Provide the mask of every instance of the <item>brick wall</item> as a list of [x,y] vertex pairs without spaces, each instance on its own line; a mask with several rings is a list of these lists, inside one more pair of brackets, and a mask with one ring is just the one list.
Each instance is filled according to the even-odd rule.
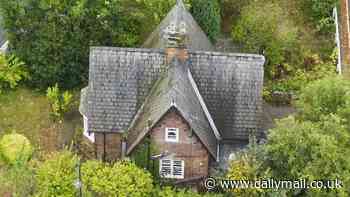
[[108,161],[113,161],[121,158],[122,142],[122,134],[118,133],[95,133],[95,147],[96,155],[97,159]]
[[[184,160],[185,164],[185,178],[189,178],[199,176],[208,176],[209,153],[200,141],[198,137],[192,132],[187,122],[182,118],[175,109],[167,113],[155,126],[151,131],[150,134],[151,139],[155,146],[157,150],[158,154],[168,152],[170,158],[175,158],[180,160]],[[179,129],[179,142],[177,143],[165,142],[165,130],[167,127],[174,128],[174,127]]]

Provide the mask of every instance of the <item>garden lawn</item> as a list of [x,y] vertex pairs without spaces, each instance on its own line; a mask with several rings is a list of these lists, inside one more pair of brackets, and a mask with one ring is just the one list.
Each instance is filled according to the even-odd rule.
[[[0,94],[0,136],[1,136],[7,133],[16,132],[25,135],[31,142],[34,146],[36,150],[45,150],[45,152],[49,152],[57,150],[70,144],[77,129],[81,127],[82,121],[78,111],[78,96],[75,96],[76,101],[72,112],[66,115],[63,121],[58,121],[54,122],[50,116],[50,106],[45,94],[25,88],[20,88],[18,89]],[[78,95],[78,93],[74,94]]]

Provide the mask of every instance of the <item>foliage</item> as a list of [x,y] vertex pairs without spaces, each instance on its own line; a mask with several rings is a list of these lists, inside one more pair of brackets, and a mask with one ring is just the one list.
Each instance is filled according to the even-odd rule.
[[[310,84],[301,90],[300,98],[297,103],[298,108],[303,119],[308,120],[314,121],[318,121],[325,115],[341,113],[345,115],[346,109],[349,109],[350,97],[350,82],[341,78],[337,77],[329,77],[324,79],[316,81]],[[349,122],[349,116],[345,117]]]
[[20,81],[28,78],[29,76],[27,71],[23,62],[21,61],[15,56],[14,55],[6,56],[0,52],[0,94],[2,90],[3,90],[11,88],[12,89],[16,87]]
[[[231,161],[229,170],[226,177],[231,180],[244,180],[248,181],[253,180],[266,180],[271,177],[269,168],[265,166],[264,161],[265,157],[264,146],[262,145],[258,145],[254,139],[245,150],[240,151],[235,154],[235,158]],[[262,196],[270,194],[270,195],[274,194],[278,195],[276,191],[261,188],[257,188],[241,189],[237,188],[230,191],[235,195],[242,196]]]
[[24,163],[30,159],[32,155],[33,151],[33,149],[29,141],[25,136],[19,134],[13,133],[15,134],[8,134],[3,136],[0,141],[0,159],[2,159],[6,163],[10,165],[14,165],[17,163]]
[[268,79],[276,78],[276,72],[284,68],[289,56],[297,52],[297,50],[293,51],[296,47],[297,28],[284,12],[284,10],[280,7],[278,3],[257,1],[246,6],[242,10],[241,15],[237,23],[232,30],[232,36],[234,40],[242,44],[245,50],[256,53],[262,53],[266,56],[267,60],[265,68],[265,72]]
[[220,6],[222,22],[222,31],[226,33],[232,32],[231,31],[231,27],[236,25],[237,19],[239,19],[239,17],[241,13],[243,8],[248,5],[253,0],[243,0],[245,1],[239,0],[221,0],[220,2]]
[[139,167],[143,169],[147,169],[152,175],[155,181],[157,182],[159,178],[159,161],[157,160],[152,160],[151,161],[150,156],[159,154],[159,152],[157,148],[150,138],[145,138],[142,143],[139,144],[133,152],[131,156],[131,160]]
[[218,194],[210,194],[212,193],[201,194],[194,192],[190,190],[181,189],[177,189],[170,187],[164,187],[162,188],[156,188],[153,196],[158,197],[222,197],[222,195]]
[[[333,180],[338,179],[342,181],[345,186],[349,183],[350,161],[350,152],[348,149],[349,137],[349,133],[344,126],[342,120],[336,116],[328,116],[323,118],[320,123],[304,122],[300,122],[291,117],[279,121],[276,128],[271,130],[268,137],[269,141],[266,145],[267,163],[271,170],[272,174],[275,179],[286,180],[292,180],[305,179],[310,181],[315,180]],[[293,191],[300,194],[305,193],[309,196],[333,196],[337,194],[341,196],[345,196],[347,188],[333,190],[311,190]]]
[[32,0],[25,1],[19,0],[0,0],[0,12],[2,15],[4,28],[7,29],[7,37],[10,42],[10,47],[14,54],[26,62],[29,68],[31,75],[31,84],[37,87],[45,88],[56,83],[63,87],[68,88],[73,87],[87,81],[89,46],[133,46],[140,43],[140,32],[142,32],[143,16],[142,12],[136,12],[130,11],[128,7],[121,7],[123,0],[110,0],[106,1],[102,0],[93,1],[81,0],[66,0],[62,1],[40,0],[36,1]]
[[58,84],[57,84],[53,87],[49,87],[47,90],[47,97],[50,103],[52,112],[52,115],[57,118],[60,118],[67,112],[71,109],[71,107],[73,100],[73,96],[70,92],[66,91],[62,94],[59,89],[58,86]]
[[37,195],[40,196],[76,196],[77,190],[74,185],[78,177],[77,170],[76,172],[76,167],[78,160],[77,156],[73,155],[70,151],[64,151],[63,152],[51,154],[41,165],[37,171]]
[[272,81],[268,81],[265,83],[264,94],[264,100],[269,102],[276,103],[277,98],[273,95],[278,92],[287,96],[282,103],[286,103],[291,104],[291,97],[288,97],[288,95],[297,93],[308,84],[315,81],[332,76],[335,76],[336,72],[336,66],[334,61],[329,60],[325,62],[320,59],[317,55],[313,55],[309,57],[307,55],[305,58],[304,68],[291,68],[287,74],[286,72],[282,79]]
[[334,20],[332,14],[333,9],[337,4],[338,0],[321,0],[323,1],[317,0],[299,0],[301,3],[302,8],[304,11],[311,19],[316,25],[318,31],[325,33],[328,33],[333,32],[334,26]]
[[83,184],[85,184],[86,189],[91,191],[102,196],[133,196],[138,197],[149,196],[153,190],[152,179],[150,174],[139,168],[133,163],[126,161],[121,161],[114,164],[110,166],[107,164],[103,164],[99,162],[93,161],[89,161],[84,163],[82,167],[82,172]]
[[5,166],[1,168],[0,169],[0,196],[32,196],[34,192],[35,186],[35,179],[34,170],[31,166],[26,163],[19,164],[18,162],[19,165],[9,166]]
[[198,23],[200,25],[204,32],[206,32],[209,38],[213,41],[216,39],[220,32],[221,19],[220,10],[220,6],[218,0],[192,0],[192,6],[191,11],[193,16]]
[[[143,10],[147,17],[153,21],[151,24],[158,25],[161,21],[175,4],[176,4],[176,0],[137,0],[134,2],[128,2],[130,3],[126,5],[128,6],[141,8],[139,9]],[[191,0],[184,0],[185,5],[189,8],[191,7]],[[135,3],[136,1],[137,5],[132,5],[130,4]]]

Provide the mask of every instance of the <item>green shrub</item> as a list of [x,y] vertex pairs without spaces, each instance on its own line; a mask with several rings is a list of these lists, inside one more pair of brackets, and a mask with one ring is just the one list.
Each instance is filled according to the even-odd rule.
[[[345,185],[349,183],[350,163],[350,152],[348,148],[348,143],[350,139],[349,134],[340,118],[336,116],[325,116],[319,123],[305,122],[299,122],[292,117],[282,120],[277,123],[277,127],[271,130],[268,136],[268,142],[266,145],[266,164],[270,167],[272,175],[276,180],[292,180],[305,179],[310,181],[317,180],[334,180],[339,179]],[[304,196],[349,196],[348,188],[345,186],[343,188],[333,189],[309,189],[302,191],[290,191],[297,195],[304,192]]]
[[192,0],[192,6],[191,11],[193,16],[198,23],[211,40],[214,41],[220,33],[221,24],[220,7],[219,2],[216,0]]
[[[301,90],[300,98],[297,103],[298,108],[300,112],[301,117],[306,120],[316,121],[320,120],[322,116],[343,112],[346,114],[344,110],[349,108],[350,100],[350,82],[339,77],[331,77],[316,81],[310,84]],[[349,116],[343,116],[349,120],[350,120]]]
[[285,13],[278,3],[255,1],[242,9],[240,18],[233,28],[232,31],[232,36],[235,41],[242,44],[243,48],[248,52],[264,54],[267,60],[265,68],[266,78],[271,79],[276,78],[279,69],[284,69],[285,63],[289,61],[288,56],[297,52],[296,45],[297,29]]
[[27,163],[23,163],[23,165],[10,166],[2,167],[0,169],[0,196],[12,196],[17,197],[32,196],[34,192],[35,188],[35,177],[34,173],[35,173],[34,169],[29,165]]
[[135,164],[126,161],[122,161],[118,162],[113,165],[103,164],[99,162],[93,161],[89,161],[84,163],[82,167],[82,172],[83,184],[88,191],[92,192],[101,196],[111,197],[114,196],[123,196],[144,197],[149,196],[153,190],[152,179],[150,174],[142,169],[138,168]]
[[[270,169],[264,165],[265,154],[264,145],[257,145],[255,138],[254,139],[247,148],[241,151],[235,153],[235,158],[231,161],[229,169],[226,175],[226,178],[232,180],[247,180],[245,181],[254,180],[266,180],[271,178]],[[238,188],[228,191],[237,196],[268,196],[274,194],[277,196],[278,193],[271,190],[259,188]]]
[[20,81],[28,78],[29,76],[27,71],[23,62],[13,55],[6,57],[4,53],[3,55],[0,51],[0,94],[3,90],[11,88],[12,89],[16,87]]
[[10,165],[12,165],[24,163],[30,159],[33,153],[33,149],[29,141],[25,136],[18,134],[7,134],[2,137],[0,141],[0,159],[4,161],[6,163]]
[[62,118],[63,115],[71,109],[72,104],[73,100],[73,96],[70,92],[66,91],[63,93],[61,93],[58,87],[58,84],[57,84],[53,87],[49,87],[47,90],[47,97],[49,101],[51,106],[52,116],[56,118]]
[[50,196],[64,197],[69,196],[77,196],[77,190],[74,185],[78,177],[78,174],[76,168],[78,160],[77,156],[73,155],[70,151],[64,151],[63,152],[50,155],[48,157],[41,166],[40,165],[36,175],[37,181],[37,195],[45,197]]
[[62,87],[69,88],[79,85],[87,81],[89,54],[89,46],[133,46],[141,42],[140,36],[144,22],[143,14],[139,11],[135,12],[127,7],[122,7],[122,0],[110,0],[106,1],[102,0],[93,1],[79,0],[65,0],[61,1],[41,0],[34,1],[10,0],[0,0],[0,10],[3,20],[3,26],[7,31],[7,37],[10,42],[11,51],[15,54],[27,64],[29,68],[31,76],[31,84],[37,87],[44,88],[57,83]]

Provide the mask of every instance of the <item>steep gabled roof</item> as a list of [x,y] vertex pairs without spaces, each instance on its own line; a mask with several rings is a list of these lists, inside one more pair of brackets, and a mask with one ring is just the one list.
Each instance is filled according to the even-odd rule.
[[87,104],[87,107],[81,107],[81,109],[86,109],[84,115],[88,117],[88,127],[91,132],[124,132],[128,127],[137,110],[144,101],[154,83],[159,77],[165,66],[165,60],[164,53],[159,50],[104,47],[91,47],[90,54],[89,85],[87,91],[86,101],[80,104]]
[[166,42],[163,38],[164,30],[172,24],[178,27],[184,23],[186,27],[187,31],[188,40],[187,47],[189,50],[212,51],[214,48],[206,35],[201,28],[194,19],[190,13],[186,10],[185,6],[181,0],[178,0],[177,3],[171,10],[165,18],[155,30],[148,38],[145,42],[142,47],[145,48],[157,48],[162,49],[166,48]]
[[[91,47],[90,52],[89,85],[87,89],[82,92],[81,113],[88,117],[89,132],[125,132],[129,127],[137,112],[145,100],[154,84],[167,69],[167,65],[164,48],[165,44],[161,38],[162,29],[166,29],[171,22],[178,26],[185,21],[187,31],[189,54],[189,69],[191,74],[189,79],[207,119],[212,129],[219,131],[224,140],[248,140],[250,133],[259,131],[262,108],[263,68],[265,60],[263,56],[259,55],[231,53],[208,52],[211,48],[210,42],[180,1],[172,10],[154,33],[150,37],[144,46],[152,49],[119,48],[111,47]],[[161,49],[153,49],[157,46]]]
[[[154,84],[159,78],[162,72],[166,72],[165,51],[158,49],[139,49],[104,47],[92,47],[90,54],[90,65],[89,86],[87,90],[87,101],[80,103],[87,106],[83,107],[89,120],[89,130],[92,132],[121,132],[127,130],[137,111],[144,101]],[[248,140],[250,131],[255,131],[260,128],[259,124],[261,116],[264,57],[259,55],[242,54],[209,52],[199,52],[189,51],[189,67],[195,81],[206,105],[223,139],[227,139]]]
[[203,144],[211,155],[216,158],[217,139],[214,132],[202,107],[199,99],[190,81],[191,74],[189,68],[189,62],[187,61],[183,63],[176,58],[175,57],[169,67],[169,71],[167,72],[156,82],[144,104],[140,109],[134,119],[128,131],[128,142],[129,146],[127,151],[128,155],[141,141],[155,124],[172,108],[176,108],[181,115],[188,123]]

